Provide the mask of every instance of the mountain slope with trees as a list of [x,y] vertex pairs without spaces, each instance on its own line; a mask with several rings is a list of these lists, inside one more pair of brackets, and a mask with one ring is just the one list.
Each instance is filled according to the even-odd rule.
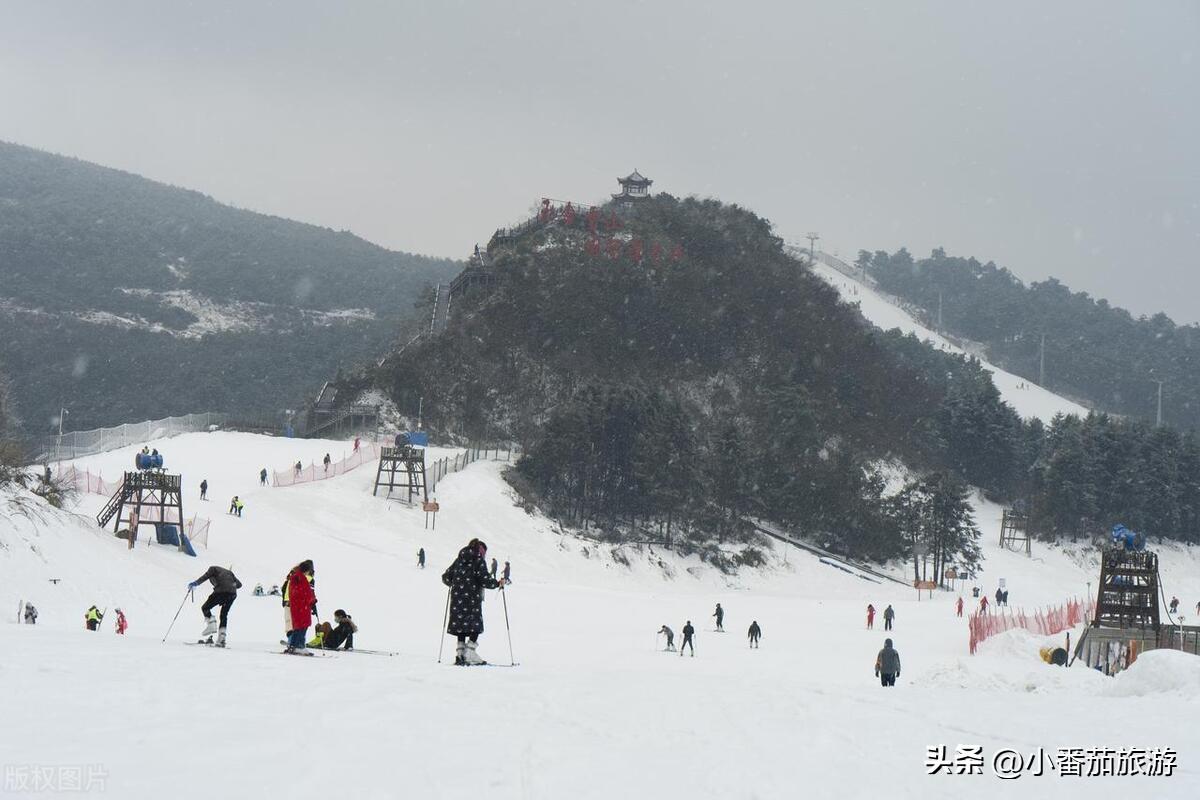
[[914,259],[905,249],[894,253],[861,251],[857,263],[886,291],[915,306],[928,322],[937,318],[940,297],[942,326],[947,332],[985,345],[989,359],[1013,373],[1038,381],[1043,335],[1045,339],[1045,387],[1086,401],[1093,408],[1150,421],[1156,418],[1158,381],[1164,382],[1163,420],[1189,430],[1200,424],[1200,325],[1177,325],[1163,313],[1141,317],[1082,292],[1074,292],[1054,278],[1026,285],[1005,268],[971,258],[951,257],[939,248],[926,259]]
[[30,434],[44,430],[61,405],[69,407],[72,426],[82,428],[212,409],[264,416],[300,402],[339,368],[377,356],[387,348],[423,291],[457,272],[456,262],[389,251],[350,234],[233,208],[196,192],[156,183],[128,173],[11,144],[0,143],[0,366],[11,378],[12,408]]

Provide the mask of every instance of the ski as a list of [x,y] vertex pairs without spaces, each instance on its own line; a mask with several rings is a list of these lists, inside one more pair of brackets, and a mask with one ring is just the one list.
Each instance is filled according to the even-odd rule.
[[278,651],[279,654],[304,657],[314,657],[329,658],[334,657],[332,653],[316,652],[314,648],[289,652],[288,650]]
[[347,653],[358,653],[392,657],[399,654],[396,652],[354,648],[349,649],[341,649],[330,652]]

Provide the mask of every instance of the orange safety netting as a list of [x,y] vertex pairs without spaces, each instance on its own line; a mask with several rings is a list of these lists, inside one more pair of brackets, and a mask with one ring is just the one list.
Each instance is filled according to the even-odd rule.
[[993,609],[985,612],[977,611],[971,614],[968,622],[969,630],[969,652],[974,654],[979,643],[996,634],[1016,628],[1024,629],[1043,635],[1054,635],[1074,627],[1091,618],[1094,613],[1094,603],[1090,598],[1084,601],[1071,600],[1060,606],[1048,608],[1027,614],[1022,610],[1006,613]]

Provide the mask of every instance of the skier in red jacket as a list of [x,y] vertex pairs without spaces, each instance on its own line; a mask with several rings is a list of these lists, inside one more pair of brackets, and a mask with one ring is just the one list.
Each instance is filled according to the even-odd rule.
[[311,626],[312,616],[316,611],[316,597],[312,584],[314,573],[313,560],[305,560],[291,570],[286,579],[284,602],[288,608],[290,624],[287,652],[296,652],[304,649],[307,635],[307,629]]
[[875,609],[872,604],[868,604],[867,609],[867,629],[873,629],[873,622],[875,614]]
[[956,611],[957,617],[963,617],[963,608],[964,604],[963,599],[960,595],[956,602]]

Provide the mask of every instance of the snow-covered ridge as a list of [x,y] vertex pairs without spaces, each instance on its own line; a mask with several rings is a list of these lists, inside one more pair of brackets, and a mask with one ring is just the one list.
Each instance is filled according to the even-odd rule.
[[154,300],[166,307],[178,308],[195,316],[196,321],[181,329],[170,328],[136,314],[119,314],[103,310],[91,310],[71,312],[53,312],[34,307],[24,306],[10,298],[0,297],[0,313],[15,316],[19,314],[59,319],[66,318],[92,324],[150,331],[184,339],[197,339],[207,334],[255,331],[279,326],[281,316],[298,316],[306,323],[324,327],[374,320],[377,316],[371,309],[355,308],[324,310],[290,307],[252,301],[221,302],[188,290],[158,292],[146,289],[122,287],[118,290],[129,296]]
[[[962,355],[979,357],[926,327],[904,310],[896,299],[818,259],[811,267],[813,272],[835,288],[846,302],[857,305],[865,318],[871,323],[884,330],[898,329],[905,334],[911,334],[940,350]],[[1038,418],[1047,423],[1058,413],[1085,416],[1089,410],[1080,404],[1049,391],[1026,379],[1008,372],[980,358],[981,365],[991,373],[993,381],[1005,402],[1024,419]],[[791,248],[794,255],[807,256],[807,250]]]

